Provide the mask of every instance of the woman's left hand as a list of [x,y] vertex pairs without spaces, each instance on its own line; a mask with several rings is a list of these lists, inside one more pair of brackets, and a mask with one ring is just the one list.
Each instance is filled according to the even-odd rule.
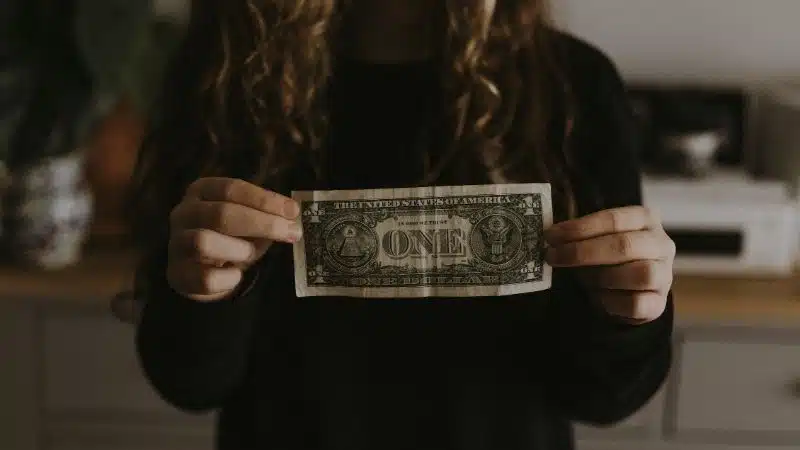
[[675,245],[665,232],[660,221],[651,210],[640,206],[632,206],[601,211],[584,217],[555,224],[545,234],[549,247],[546,260],[554,267],[575,268],[578,276],[595,295],[596,299],[608,313],[628,323],[637,324],[647,323],[660,317],[665,310],[673,276],[673,262],[676,250]]

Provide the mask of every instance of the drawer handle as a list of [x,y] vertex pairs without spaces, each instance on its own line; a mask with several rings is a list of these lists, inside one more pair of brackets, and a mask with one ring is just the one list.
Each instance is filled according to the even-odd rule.
[[789,383],[789,389],[791,393],[794,398],[800,399],[800,378]]

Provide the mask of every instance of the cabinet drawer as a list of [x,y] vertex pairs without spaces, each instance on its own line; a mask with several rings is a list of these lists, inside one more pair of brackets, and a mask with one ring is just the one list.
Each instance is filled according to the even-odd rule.
[[747,435],[774,436],[769,440],[800,442],[800,340],[794,343],[782,336],[783,342],[769,342],[765,340],[735,341],[729,336],[725,339],[689,339],[683,344],[680,367],[679,383],[677,387],[674,423],[677,436],[705,435],[727,433],[734,442]]
[[49,450],[212,450],[214,441],[212,436],[199,434],[193,435],[165,433],[161,430],[156,430],[145,428],[130,428],[108,429],[104,427],[95,427],[88,429],[84,427],[77,427],[67,430],[52,430],[46,434],[44,449]]
[[106,316],[53,315],[45,317],[43,326],[44,380],[44,405],[47,413],[61,415],[87,414],[91,417],[110,418],[118,414],[143,416],[149,419],[154,416],[185,417],[161,400],[152,389],[142,374],[135,351],[133,326],[126,325]]

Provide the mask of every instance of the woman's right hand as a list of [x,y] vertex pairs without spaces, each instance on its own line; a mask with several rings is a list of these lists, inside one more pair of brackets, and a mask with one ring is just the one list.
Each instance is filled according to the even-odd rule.
[[302,237],[302,229],[298,221],[300,207],[294,200],[239,179],[223,178],[201,178],[190,185],[182,201],[173,210],[170,216],[170,237],[167,276],[168,282],[175,291],[193,300],[205,302],[224,299],[237,289],[243,278],[244,271],[261,258],[273,242],[295,243]]

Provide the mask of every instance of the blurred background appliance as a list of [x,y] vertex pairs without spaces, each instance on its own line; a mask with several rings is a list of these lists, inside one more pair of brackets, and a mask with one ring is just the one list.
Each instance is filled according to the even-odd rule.
[[752,151],[748,153],[747,163],[752,173],[762,179],[777,179],[788,183],[792,192],[797,195],[800,186],[800,83],[773,84],[760,86],[753,89],[751,95],[752,100],[749,116],[751,134],[750,145]]
[[[777,176],[776,170],[761,169],[763,176],[755,176],[753,153],[776,144],[762,138],[753,125],[769,119],[754,111],[755,96],[745,89],[723,88],[708,88],[700,86],[631,85],[630,98],[640,129],[642,153],[640,157],[645,170],[643,185],[644,202],[659,212],[668,233],[677,244],[676,273],[699,275],[761,276],[788,276],[792,274],[798,254],[798,213],[797,202],[786,185],[786,176]],[[795,119],[795,128],[800,129],[800,123]],[[797,159],[800,170],[800,153]]]
[[741,164],[743,157],[743,144],[745,123],[746,95],[739,89],[709,88],[688,86],[631,85],[630,98],[640,129],[643,151],[641,158],[648,171],[680,177],[698,177],[708,174],[717,166],[731,167]]
[[[751,90],[750,110],[748,115],[750,134],[746,161],[749,171],[760,180],[780,180],[786,184],[796,205],[797,222],[800,223],[800,82],[786,82],[760,85]],[[800,245],[797,246],[795,258],[800,263]]]
[[756,181],[739,171],[719,170],[708,176],[692,180],[649,176],[645,177],[643,185],[644,202],[660,213],[667,232],[676,244],[677,250],[674,272],[682,274],[722,275],[766,277],[791,275],[794,268],[798,236],[796,205],[788,195],[785,183],[778,181]]

